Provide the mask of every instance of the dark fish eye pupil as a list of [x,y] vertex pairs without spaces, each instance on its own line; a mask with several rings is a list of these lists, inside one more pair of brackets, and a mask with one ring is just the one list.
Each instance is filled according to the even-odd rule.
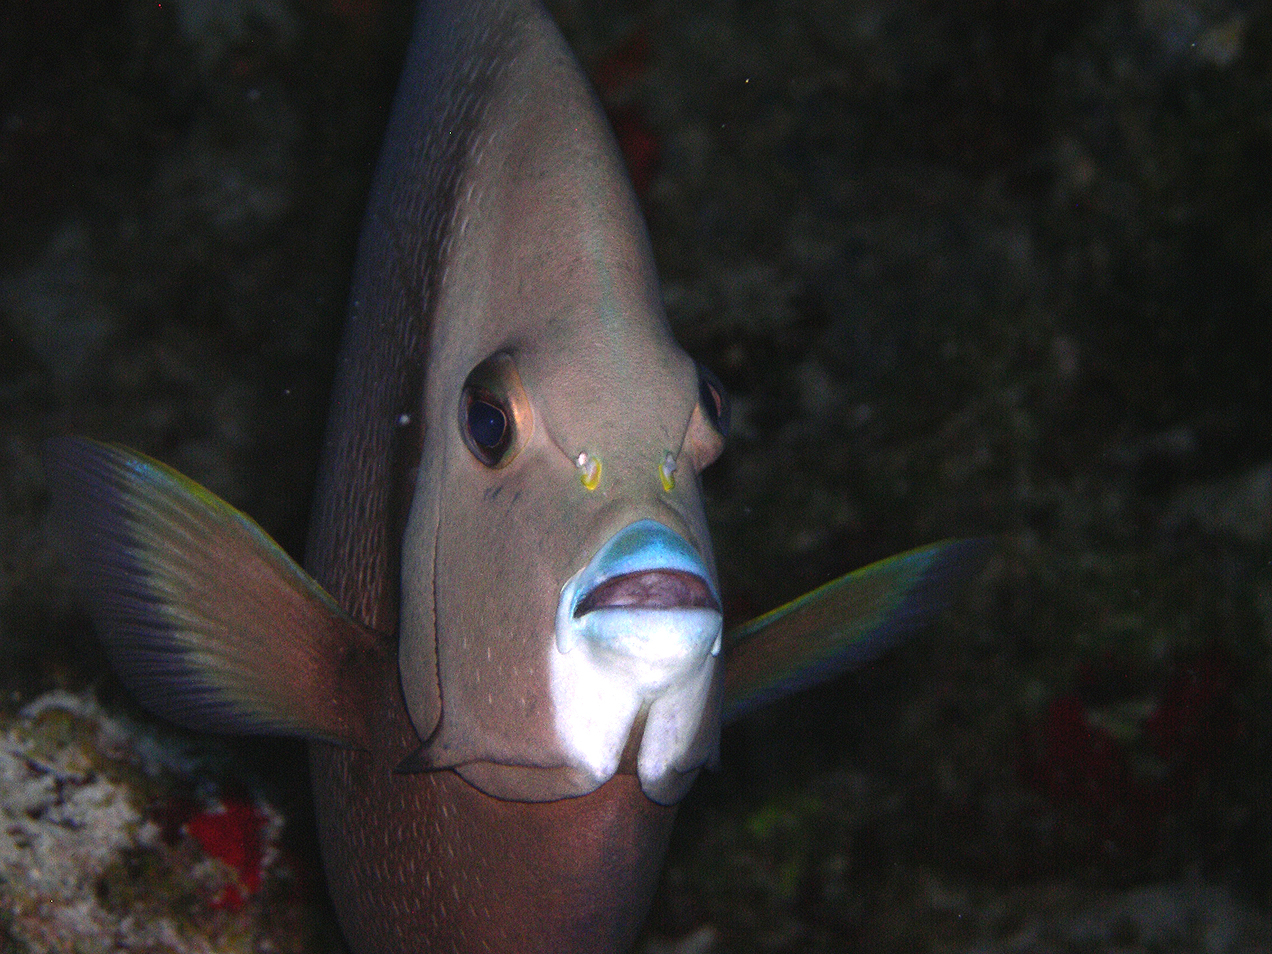
[[699,364],[698,369],[699,400],[706,411],[711,423],[722,436],[727,436],[730,420],[730,406],[727,394],[718,378],[707,368]]
[[492,450],[498,448],[504,437],[507,426],[507,420],[503,411],[495,405],[482,400],[473,400],[467,409],[468,428],[472,439],[479,447]]

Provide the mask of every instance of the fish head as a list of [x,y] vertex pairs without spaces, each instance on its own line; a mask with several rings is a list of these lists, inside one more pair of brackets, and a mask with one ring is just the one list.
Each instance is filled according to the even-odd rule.
[[409,763],[414,770],[452,768],[481,790],[500,799],[547,800],[587,794],[621,771],[636,773],[647,796],[664,804],[679,800],[718,746],[721,607],[698,475],[722,450],[727,406],[722,387],[676,344],[667,325],[643,223],[604,120],[570,68],[550,60],[532,67],[533,82],[555,82],[554,101],[575,96],[588,102],[547,109],[536,95],[497,97],[502,111],[473,151],[450,227],[424,388],[422,451],[403,546],[399,663],[403,693],[422,746]]

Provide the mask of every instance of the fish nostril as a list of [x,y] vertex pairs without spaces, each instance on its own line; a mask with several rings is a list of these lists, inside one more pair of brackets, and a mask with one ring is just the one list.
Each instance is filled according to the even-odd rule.
[[618,575],[599,584],[580,600],[573,613],[576,619],[594,610],[612,608],[655,609],[707,609],[720,612],[719,604],[705,580],[697,574],[681,570],[665,569],[651,569]]

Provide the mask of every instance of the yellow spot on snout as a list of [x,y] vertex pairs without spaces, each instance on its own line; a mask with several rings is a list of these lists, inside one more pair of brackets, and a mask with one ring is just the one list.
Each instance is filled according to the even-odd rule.
[[667,451],[659,469],[659,473],[662,487],[664,491],[669,493],[674,489],[675,483],[675,472],[677,468],[676,459],[675,455],[671,451]]
[[585,451],[580,453],[576,459],[576,465],[579,469],[581,482],[586,490],[593,491],[599,486],[602,470],[602,462],[600,458]]

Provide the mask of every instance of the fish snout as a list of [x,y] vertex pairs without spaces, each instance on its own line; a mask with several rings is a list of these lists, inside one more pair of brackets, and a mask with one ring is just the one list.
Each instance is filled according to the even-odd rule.
[[650,797],[661,802],[678,798],[693,773],[713,752],[719,722],[710,711],[716,662],[721,648],[722,616],[719,596],[704,558],[684,537],[655,520],[641,519],[619,530],[600,548],[590,562],[563,585],[557,609],[552,683],[558,736],[571,754],[571,761],[598,780],[613,775],[638,719],[645,716],[636,767],[643,788]]
[[[722,625],[720,601],[703,558],[684,537],[652,519],[645,519],[629,524],[606,542],[587,566],[563,586],[557,613],[556,638],[558,651],[568,653],[584,642],[590,653],[631,670],[646,668],[645,678],[659,683],[676,677],[678,671],[700,667],[708,653],[714,657],[719,654]],[[657,689],[653,684],[634,688],[645,691]]]

